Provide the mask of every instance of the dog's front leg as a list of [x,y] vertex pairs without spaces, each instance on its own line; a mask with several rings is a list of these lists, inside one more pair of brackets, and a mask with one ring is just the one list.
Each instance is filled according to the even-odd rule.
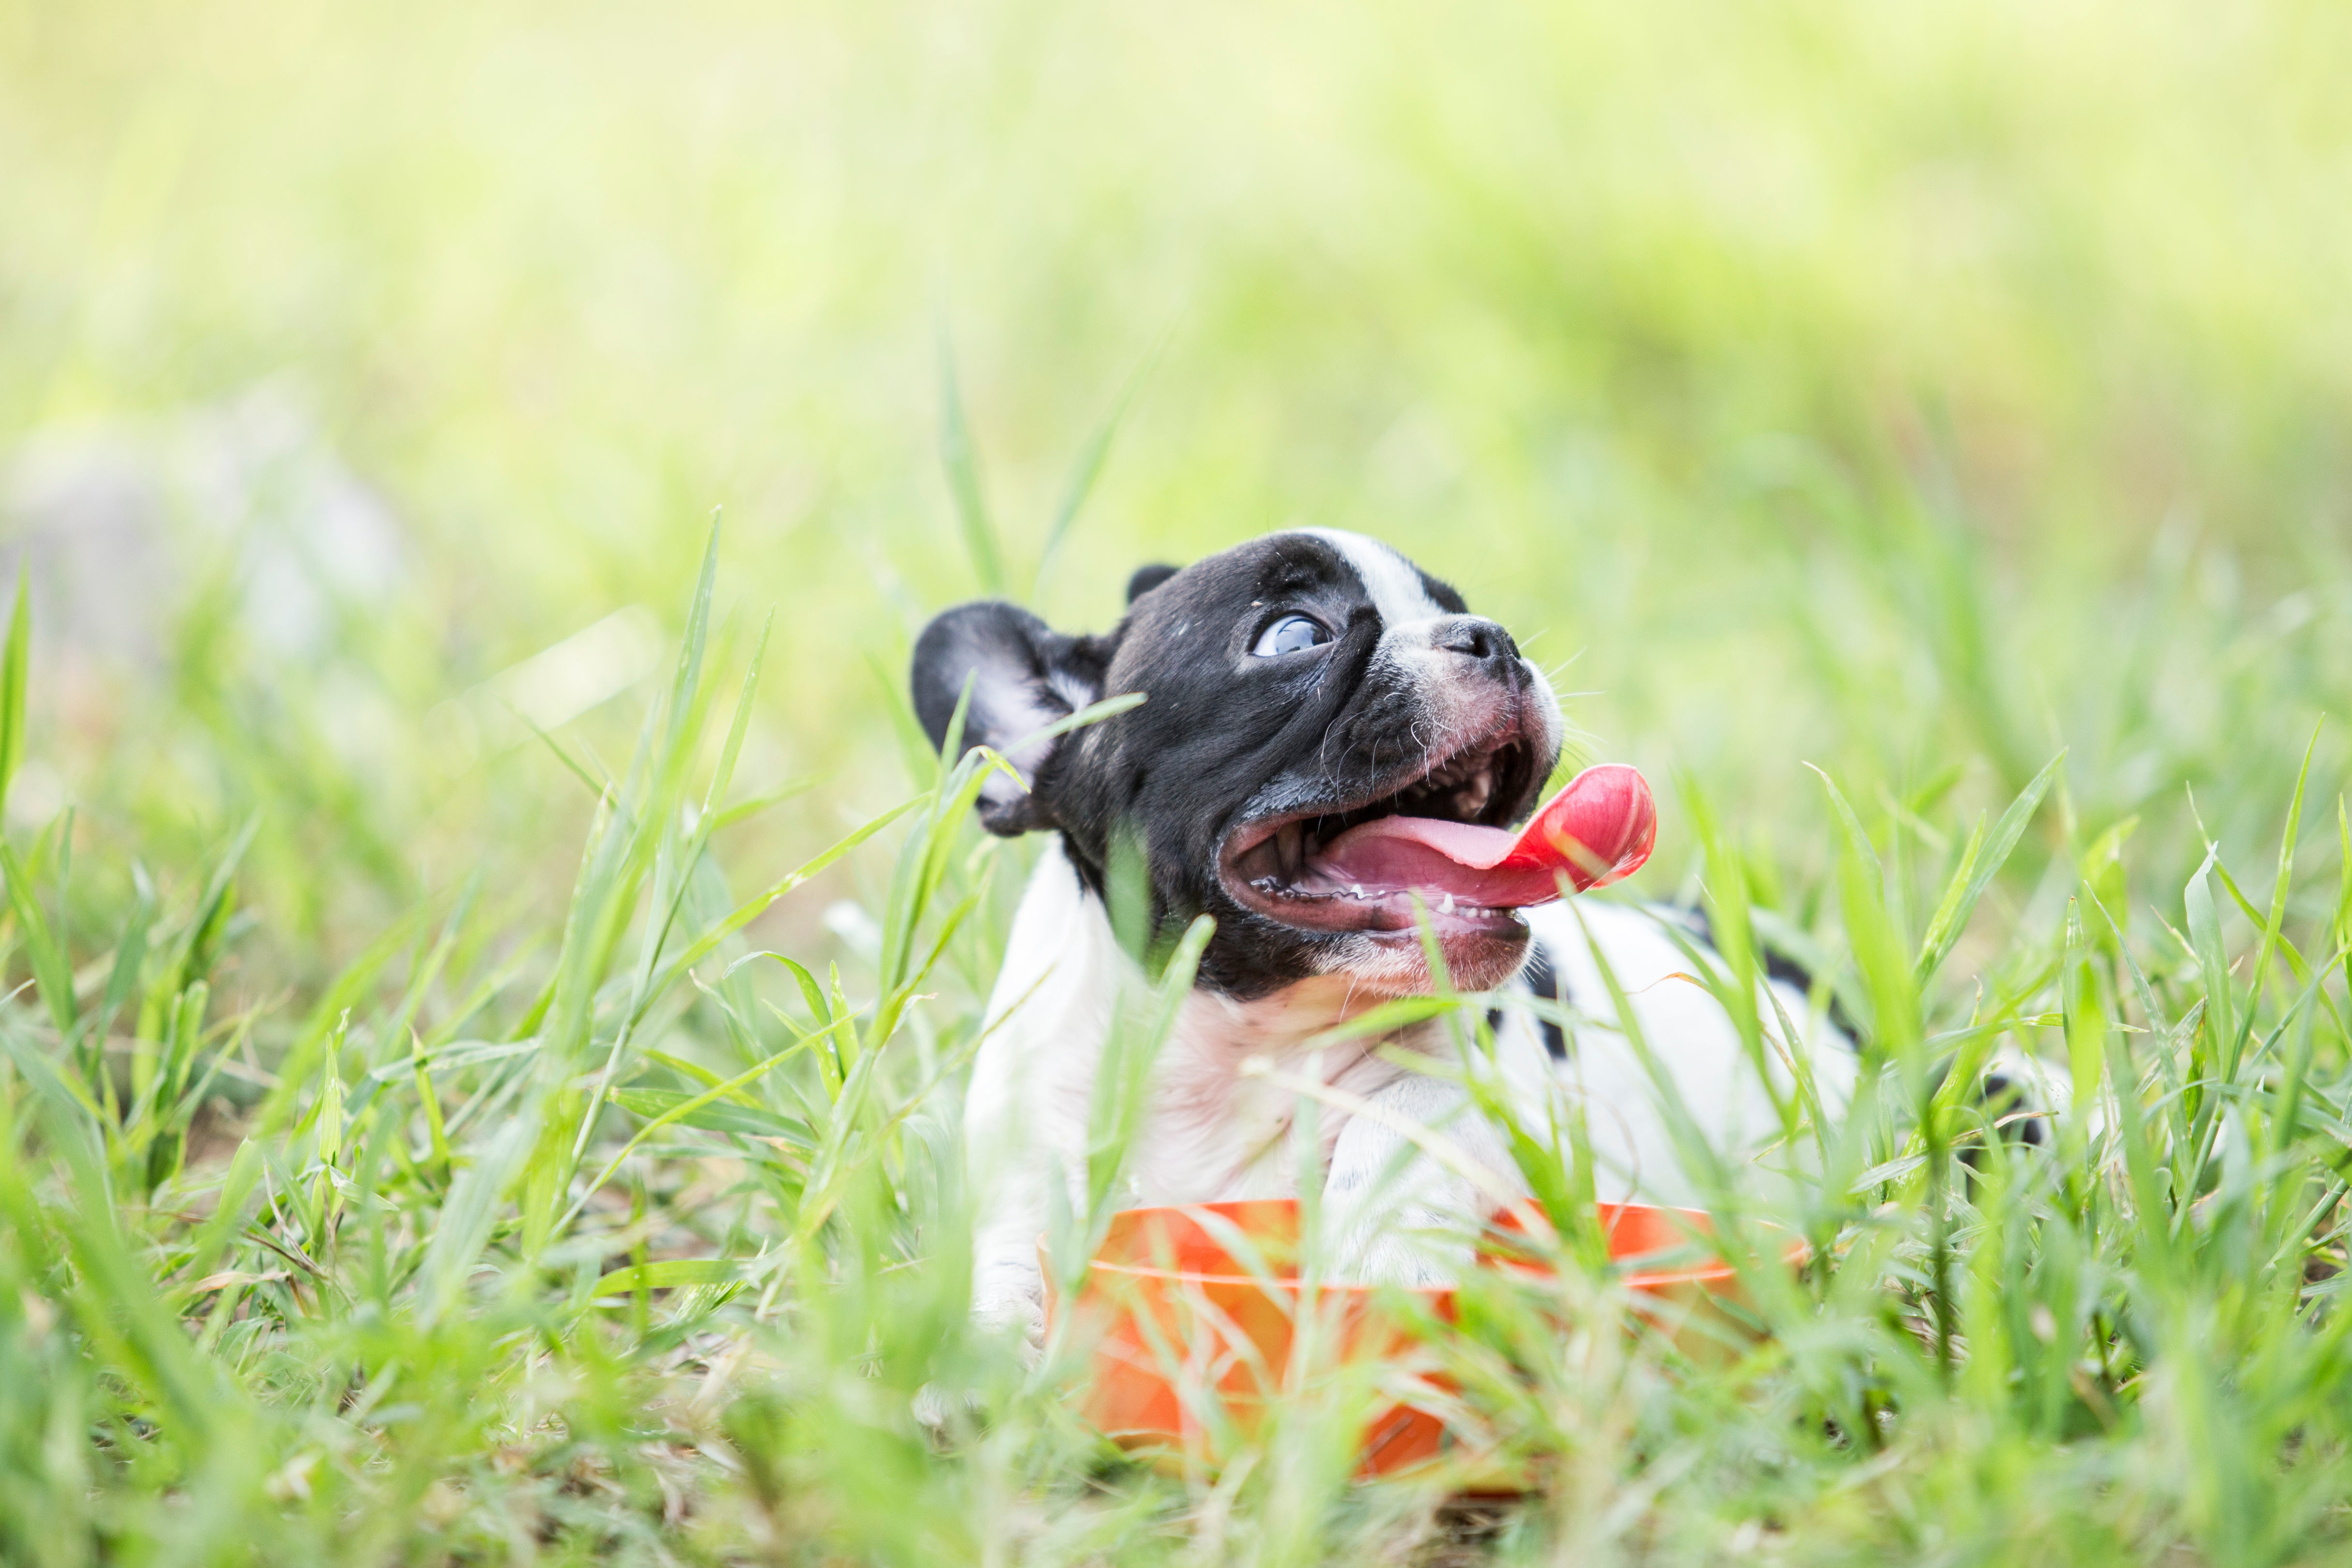
[[972,1263],[972,1311],[982,1321],[1020,1328],[1033,1348],[1042,1343],[1044,1308],[1039,1240],[1052,1222],[1055,1184],[1074,1194],[1082,1189],[1086,1142],[1084,1059],[1074,1060],[1064,1041],[1062,1050],[982,1052],[972,1081],[965,1124],[968,1167],[976,1205]]
[[1055,1184],[1072,1194],[1081,1194],[1094,1079],[1118,984],[1119,954],[1100,901],[1087,894],[1057,847],[1042,855],[1009,934],[1005,962],[988,1005],[989,1030],[974,1058],[965,1105],[964,1137],[968,1176],[975,1209],[972,1310],[984,1321],[1018,1325],[1034,1345],[1043,1341],[1043,1281],[1036,1244],[1053,1216]]
[[981,1321],[1019,1329],[1033,1350],[1042,1343],[1044,1328],[1043,1283],[1036,1240],[1047,1226],[1043,1179],[1034,1184],[1036,1201],[1029,1201],[1029,1194],[1000,1194],[975,1230],[972,1286],[972,1311]]
[[1408,1071],[1369,1096],[1370,1109],[1351,1115],[1336,1139],[1324,1189],[1325,1213],[1339,1243],[1334,1260],[1337,1277],[1367,1282],[1451,1286],[1472,1263],[1479,1225],[1499,1205],[1500,1194],[1520,1194],[1526,1190],[1501,1137],[1461,1086],[1440,1078]]

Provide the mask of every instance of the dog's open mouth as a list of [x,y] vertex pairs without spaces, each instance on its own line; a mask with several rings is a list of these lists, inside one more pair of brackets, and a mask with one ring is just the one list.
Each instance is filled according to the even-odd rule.
[[1514,730],[1438,760],[1382,795],[1342,808],[1246,823],[1233,833],[1221,858],[1220,872],[1229,893],[1246,907],[1294,926],[1329,931],[1411,931],[1417,896],[1440,934],[1508,934],[1524,928],[1516,909],[1558,895],[1555,878],[1481,868],[1456,857],[1494,861],[1490,838],[1507,849],[1513,837],[1503,825],[1537,783],[1538,756]]

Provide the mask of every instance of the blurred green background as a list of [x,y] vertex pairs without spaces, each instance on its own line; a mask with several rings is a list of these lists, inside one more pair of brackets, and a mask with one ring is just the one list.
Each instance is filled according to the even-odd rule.
[[[2352,687],[2347,250],[2352,13],[2328,4],[1510,6],[509,5],[5,0],[0,12],[0,516],[36,586],[35,760],[11,800],[24,826],[74,803],[96,891],[138,850],[169,878],[257,809],[250,890],[289,979],[318,976],[402,909],[480,864],[517,905],[559,908],[591,800],[505,713],[513,703],[603,756],[625,753],[632,703],[685,602],[711,508],[726,508],[721,605],[746,639],[773,605],[778,637],[742,776],[752,790],[808,772],[821,786],[734,842],[752,876],[906,792],[886,692],[923,616],[980,587],[942,461],[950,356],[1010,587],[1070,627],[1107,625],[1128,571],[1299,522],[1387,537],[1513,626],[1553,668],[1594,753],[1696,774],[1772,864],[1826,854],[1813,761],[1891,812],[2003,799],[2063,744],[2080,830],[2188,807],[2242,857],[2273,828],[2309,726]],[[1040,584],[1055,517],[1097,450],[1100,472]],[[1670,892],[1693,863],[1671,817],[1650,886]],[[2147,869],[2177,888],[2195,836],[2166,832]],[[775,917],[816,942],[814,899]]]

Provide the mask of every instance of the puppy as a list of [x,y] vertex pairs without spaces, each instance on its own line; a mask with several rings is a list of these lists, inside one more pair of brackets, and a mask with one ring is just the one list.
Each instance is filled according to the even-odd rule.
[[[1469,1259],[1469,1236],[1503,1190],[1524,1190],[1501,1138],[1453,1079],[1414,1069],[1413,1056],[1459,1074],[1464,1054],[1442,1019],[1341,1044],[1318,1038],[1381,1003],[1433,989],[1412,887],[1366,889],[1335,879],[1324,850],[1346,828],[1393,813],[1502,827],[1531,811],[1561,751],[1562,720],[1555,693],[1502,626],[1471,613],[1459,593],[1383,544],[1355,533],[1314,529],[1269,534],[1182,569],[1148,566],[1132,578],[1126,617],[1101,636],[1066,636],[1004,602],[968,604],[940,615],[919,637],[911,666],[914,706],[937,745],[969,687],[963,740],[1002,752],[1027,784],[992,776],[977,805],[992,833],[1055,833],[1020,904],[969,1087],[964,1137],[976,1198],[974,1310],[1036,1327],[1041,1283],[1036,1242],[1065,1194],[1082,1195],[1095,1083],[1122,987],[1141,984],[1140,966],[1115,938],[1108,907],[1115,842],[1139,846],[1156,930],[1169,934],[1205,912],[1216,927],[1151,1073],[1120,1205],[1288,1196],[1318,1176],[1345,1237],[1341,1267],[1360,1279],[1441,1283]],[[1696,1202],[1659,1085],[1619,1028],[1601,965],[1613,973],[1685,1110],[1725,1157],[1764,1180],[1782,1125],[1757,1067],[1656,915],[1601,900],[1517,909],[1476,906],[1433,889],[1421,900],[1451,984],[1463,992],[1505,991],[1489,1074],[1537,1135],[1581,1113],[1601,1197]],[[1824,1100],[1843,1105],[1854,1079],[1853,1052],[1795,985],[1769,981]],[[1141,706],[1048,741],[1036,731],[1101,698],[1140,693]],[[1537,992],[1588,1023],[1572,1030],[1507,1002]],[[1316,1146],[1298,1147],[1302,1106],[1313,1099]]]

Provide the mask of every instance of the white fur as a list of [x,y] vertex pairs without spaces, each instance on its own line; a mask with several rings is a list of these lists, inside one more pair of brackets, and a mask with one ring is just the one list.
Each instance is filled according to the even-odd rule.
[[[1195,991],[1160,1055],[1119,1206],[1296,1194],[1302,1167],[1318,1173],[1351,1237],[1348,1264],[1360,1278],[1438,1280],[1467,1255],[1427,1248],[1416,1233],[1477,1216],[1493,1206],[1478,1185],[1429,1157],[1400,1126],[1428,1128],[1510,1188],[1519,1185],[1495,1131],[1468,1111],[1459,1087],[1383,1058],[1368,1041],[1316,1049],[1316,1037],[1372,1005],[1343,973],[1307,980],[1246,1005]],[[1538,1128],[1580,1101],[1589,1125],[1599,1196],[1689,1204],[1701,1193],[1676,1156],[1656,1087],[1615,1021],[1595,953],[1604,955],[1681,1100],[1717,1149],[1764,1183],[1775,1179],[1751,1162],[1780,1131],[1772,1106],[1727,1017],[1685,973],[1689,962],[1646,912],[1595,900],[1527,911],[1580,1017],[1566,1063],[1549,1058],[1531,1015],[1510,1011],[1497,1035],[1496,1065],[1523,1119]],[[966,1142],[980,1215],[975,1239],[975,1310],[1035,1326],[1040,1279],[1036,1245],[1053,1213],[1052,1184],[1081,1196],[1093,1084],[1120,988],[1141,981],[1113,939],[1107,914],[1055,845],[1044,855],[1023,900],[988,1015],[994,1030],[977,1053],[967,1101]],[[1790,986],[1774,985],[1780,1005],[1804,1032],[1790,1047],[1807,1054],[1825,1100],[1843,1106],[1854,1080],[1853,1053]],[[1321,1080],[1344,1104],[1316,1104],[1318,1149],[1301,1149],[1296,1138],[1305,1096],[1267,1080],[1263,1070]],[[1451,1062],[1455,1051],[1440,1027],[1423,1026],[1386,1041]],[[1344,1106],[1360,1099],[1379,1113],[1354,1116]]]
[[1340,530],[1318,528],[1297,531],[1323,542],[1338,552],[1354,570],[1386,627],[1391,629],[1447,614],[1426,592],[1421,574],[1409,560],[1386,543],[1363,534]]

